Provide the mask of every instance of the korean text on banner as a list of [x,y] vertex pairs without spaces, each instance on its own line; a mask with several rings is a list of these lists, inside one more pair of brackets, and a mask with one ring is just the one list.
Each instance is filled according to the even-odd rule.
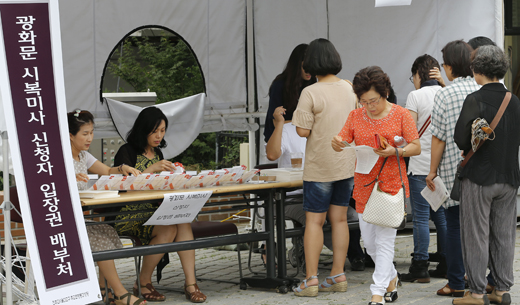
[[72,196],[68,179],[67,171],[73,171],[70,149],[62,144],[68,144],[64,92],[58,92],[58,88],[63,88],[63,79],[59,25],[58,4],[55,0],[49,2],[9,1],[0,0],[1,32],[0,55],[0,85],[14,167],[25,230],[41,304],[83,304],[98,300],[99,290],[97,286],[96,275],[84,224],[78,195]]

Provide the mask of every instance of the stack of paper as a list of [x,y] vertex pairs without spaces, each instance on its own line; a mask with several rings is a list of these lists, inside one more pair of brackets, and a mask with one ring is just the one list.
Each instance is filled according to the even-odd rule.
[[442,204],[449,198],[449,194],[441,178],[438,176],[433,179],[435,186],[435,191],[432,192],[427,186],[421,192],[421,194],[426,201],[430,204],[432,210],[437,211]]
[[276,181],[282,182],[293,181],[302,180],[303,178],[303,170],[297,170],[290,168],[278,168],[274,169],[269,169],[261,170],[260,175],[263,176],[276,176]]
[[109,175],[100,177],[96,182],[89,190],[93,191],[110,190],[172,190],[207,187],[215,185],[223,185],[245,183],[249,181],[255,175],[260,171],[256,170],[246,171],[246,166],[234,166],[236,167],[212,171],[205,171],[193,176],[187,174],[175,172],[162,172],[158,174],[145,173],[137,176]]
[[87,199],[99,199],[110,198],[119,197],[118,191],[79,191],[80,198]]

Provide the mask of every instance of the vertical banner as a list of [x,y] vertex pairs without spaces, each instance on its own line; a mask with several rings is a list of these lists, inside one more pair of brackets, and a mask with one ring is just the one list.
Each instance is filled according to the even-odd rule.
[[36,1],[21,0],[15,1],[0,0],[0,88],[13,162],[26,236],[41,304],[85,304],[100,300],[99,289],[76,185],[68,134],[64,85],[58,5],[58,0]]

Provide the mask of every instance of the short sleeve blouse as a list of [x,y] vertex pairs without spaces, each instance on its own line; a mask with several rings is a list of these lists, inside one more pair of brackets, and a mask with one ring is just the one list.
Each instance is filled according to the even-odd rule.
[[[73,160],[74,166],[75,174],[88,174],[88,169],[98,160],[87,151],[81,151],[79,154],[79,161]],[[77,181],[77,185],[79,190],[86,190],[87,188],[87,182],[81,181]]]
[[305,164],[303,176],[303,181],[324,182],[336,181],[351,178],[354,174],[356,156],[354,151],[350,150],[339,153],[332,150],[331,140],[343,126],[350,112],[356,108],[356,97],[351,85],[346,81],[340,80],[336,82],[318,82],[305,88],[302,92],[296,109],[293,115],[292,124],[301,128],[311,130],[310,134],[307,138],[305,157]]
[[[355,141],[356,145],[365,145],[374,147],[374,135],[377,133],[386,138],[389,144],[395,147],[394,140],[394,136],[401,136],[409,143],[419,138],[415,123],[409,111],[397,105],[393,104],[389,114],[383,118],[375,120],[368,117],[365,107],[354,110],[351,112],[344,127],[339,134],[342,139],[350,143]],[[374,180],[379,172],[384,160],[381,156],[369,174],[361,174],[356,172],[354,175],[354,184],[355,184],[353,196],[356,201],[356,211],[362,214],[372,191],[374,184],[367,185]],[[399,174],[397,159],[392,155],[387,161],[380,176],[380,186],[381,190],[394,195],[398,192],[401,187],[401,180]],[[409,197],[409,189],[405,163],[403,158],[399,156],[402,176],[405,184],[407,197]]]

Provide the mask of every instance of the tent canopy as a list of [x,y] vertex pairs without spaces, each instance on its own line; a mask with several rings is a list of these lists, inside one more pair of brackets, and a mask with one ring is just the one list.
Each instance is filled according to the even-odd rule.
[[[268,89],[274,77],[282,71],[292,49],[297,45],[322,37],[332,40],[342,57],[343,69],[337,76],[351,80],[358,69],[371,65],[379,65],[389,75],[401,105],[414,86],[408,81],[411,65],[416,57],[427,53],[442,61],[440,50],[447,42],[458,39],[468,40],[476,36],[486,36],[503,46],[502,0],[414,0],[410,6],[376,8],[373,1],[343,0],[190,0],[156,0],[152,1],[130,0],[61,0],[60,7],[64,72],[68,111],[78,108],[89,110],[95,115],[97,123],[96,138],[117,136],[106,105],[101,102],[100,84],[106,62],[115,46],[127,35],[144,26],[160,26],[171,30],[181,36],[191,47],[201,66],[205,81],[206,95],[203,109],[204,121],[201,132],[225,130],[256,130],[258,125],[247,122],[246,117],[260,117],[259,123],[263,125],[263,117],[268,105]],[[247,45],[247,24],[253,24],[254,44]],[[248,69],[252,68],[257,87],[247,86]],[[247,67],[247,50],[254,52],[254,65]],[[248,107],[248,90],[252,90],[256,101]],[[253,8],[252,21],[245,14],[249,5]],[[0,130],[3,122],[0,118]]]

